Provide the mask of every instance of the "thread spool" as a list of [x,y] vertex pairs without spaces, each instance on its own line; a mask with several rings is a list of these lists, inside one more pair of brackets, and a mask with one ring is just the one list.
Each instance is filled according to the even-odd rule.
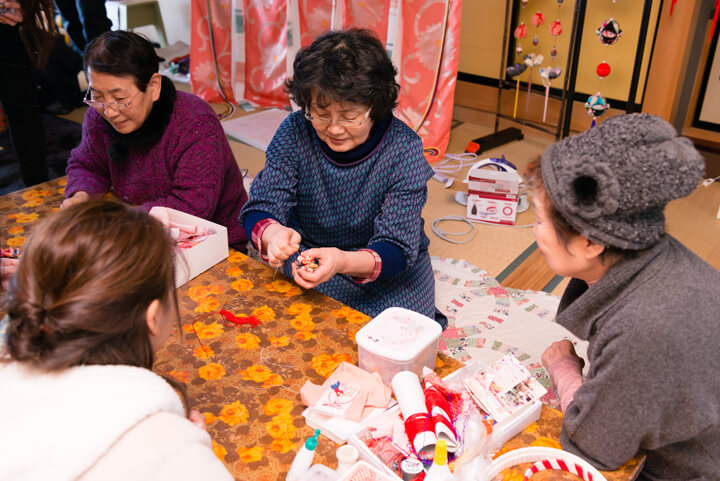
[[339,447],[336,451],[336,457],[338,461],[338,466],[336,472],[338,477],[342,477],[344,473],[345,473],[357,462],[359,453],[357,449],[353,446],[347,444]]
[[418,477],[424,470],[423,464],[419,460],[411,458],[405,458],[400,464],[402,476],[402,481],[411,481]]

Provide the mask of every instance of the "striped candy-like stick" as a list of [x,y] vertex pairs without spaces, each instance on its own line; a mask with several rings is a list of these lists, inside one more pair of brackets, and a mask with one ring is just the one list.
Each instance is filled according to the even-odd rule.
[[525,472],[524,481],[526,481],[537,472],[545,470],[560,470],[574,474],[586,481],[593,481],[592,473],[584,470],[579,464],[573,463],[568,463],[561,459],[546,459],[537,462]]

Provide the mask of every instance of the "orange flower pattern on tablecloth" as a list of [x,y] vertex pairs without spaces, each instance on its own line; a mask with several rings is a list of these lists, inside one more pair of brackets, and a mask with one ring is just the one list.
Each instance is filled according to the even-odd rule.
[[238,277],[243,274],[243,270],[237,266],[228,266],[225,272],[228,276],[233,277]]
[[64,186],[66,186],[67,182],[67,178],[65,176],[57,181],[57,185]]
[[312,310],[312,306],[308,304],[304,303],[296,303],[291,304],[287,310],[288,314],[293,315],[305,314],[309,314]]
[[369,321],[370,317],[358,311],[354,310],[350,310],[345,317],[348,322],[354,324],[365,323]]
[[218,310],[220,307],[219,301],[216,298],[209,296],[203,298],[198,301],[198,306],[194,310],[194,312],[201,313],[210,313]]
[[350,307],[344,306],[342,308],[333,310],[331,312],[332,315],[339,318],[345,318],[349,312],[353,311]]
[[288,345],[289,343],[289,337],[287,336],[269,336],[269,341],[272,346],[277,347],[283,347]]
[[226,404],[221,411],[217,419],[219,419],[230,426],[232,426],[246,422],[249,416],[249,413],[245,405],[243,405],[240,401],[236,401],[230,404]]
[[317,336],[311,331],[300,331],[296,333],[295,338],[299,340],[304,341],[310,340],[315,338]]
[[207,412],[203,412],[203,417],[204,415],[206,425],[210,425],[218,419],[213,413]]
[[46,197],[51,195],[51,191],[46,189],[41,189],[37,190],[27,190],[21,194],[21,198],[27,201],[37,198]]
[[355,342],[357,333],[359,330],[359,328],[355,329],[352,329],[348,331],[348,337],[351,341]]
[[224,461],[225,458],[227,454],[227,451],[225,447],[212,440],[212,447],[214,454],[215,452],[216,457],[222,461]]
[[279,414],[272,417],[271,421],[266,423],[266,429],[268,433],[271,436],[276,439],[290,439],[294,437],[297,429],[293,424],[293,419],[291,415],[287,414]]
[[247,291],[253,288],[254,286],[252,281],[245,279],[239,279],[231,283],[231,287],[236,291],[240,292]]
[[199,375],[202,379],[209,380],[215,380],[220,378],[224,376],[226,372],[224,367],[217,363],[212,363],[202,366],[198,370]]
[[15,226],[8,229],[8,233],[11,235],[16,235],[20,234],[24,232],[24,228],[21,226]]
[[260,339],[253,334],[249,333],[239,333],[235,338],[235,344],[241,349],[253,349],[257,347],[260,343]]
[[190,379],[190,375],[188,371],[183,371],[173,370],[169,372],[169,375],[178,381],[183,383],[185,384],[189,383]]
[[200,321],[196,321],[193,325],[183,325],[183,331],[196,334],[199,339],[212,339],[217,337],[222,334],[224,330],[222,325],[216,322],[206,325]]
[[246,369],[240,371],[239,373],[242,379],[252,381],[258,383],[262,383],[263,388],[275,385],[283,385],[283,378],[277,374],[272,372],[270,369],[265,366],[257,364],[254,364]]
[[264,409],[264,413],[267,415],[286,414],[290,414],[293,408],[293,403],[289,400],[281,398],[272,398],[265,404]]
[[349,354],[343,353],[335,353],[333,354],[323,354],[313,357],[311,365],[314,370],[323,377],[328,377],[337,367],[343,361],[351,363],[353,358]]
[[549,447],[557,449],[562,449],[561,445],[558,441],[545,436],[539,436],[538,438],[531,442],[531,446],[536,447]]
[[236,451],[239,456],[241,461],[246,464],[259,461],[262,459],[262,448],[258,446],[255,446],[251,448],[240,448]]
[[281,438],[279,439],[274,439],[271,444],[271,448],[275,451],[283,454],[294,449],[297,444],[289,439]]
[[291,288],[287,290],[284,294],[285,297],[291,297],[296,296],[302,294],[303,290],[297,286],[292,286]]
[[270,283],[265,286],[267,290],[271,292],[275,292],[284,293],[289,291],[294,285],[287,280],[279,279]]
[[274,320],[276,316],[274,310],[270,307],[266,305],[257,308],[253,310],[252,315],[261,321],[265,322],[269,321]]
[[33,222],[38,219],[39,215],[39,214],[35,213],[31,213],[29,214],[9,214],[8,217],[14,219],[18,223],[29,223]]
[[248,256],[240,252],[236,251],[231,251],[233,252],[230,252],[228,257],[228,261],[232,263],[237,263],[242,262],[248,259]]
[[307,314],[301,314],[296,316],[290,320],[290,324],[295,330],[300,331],[310,331],[314,329],[316,325],[312,320],[311,316]]
[[40,205],[44,202],[42,198],[40,197],[36,197],[29,199],[26,203],[21,206],[23,207],[36,207]]
[[23,245],[25,241],[25,237],[19,236],[21,237],[15,237],[11,238],[6,241],[7,245],[11,247],[19,247]]
[[211,358],[214,354],[213,349],[209,346],[202,345],[194,348],[193,350],[193,354],[196,358],[201,359],[207,359]]
[[62,195],[66,194],[65,193],[65,188],[60,188],[59,190],[58,188],[58,193]]

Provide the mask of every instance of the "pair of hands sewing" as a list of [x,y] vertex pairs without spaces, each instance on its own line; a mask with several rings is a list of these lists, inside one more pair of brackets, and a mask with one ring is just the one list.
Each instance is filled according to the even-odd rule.
[[[367,277],[372,273],[375,261],[373,255],[368,252],[351,252],[332,247],[306,249],[302,254],[317,260],[318,267],[313,271],[298,267],[294,262],[292,268],[292,274],[295,281],[300,287],[311,289],[322,283],[326,282],[336,274],[346,274],[356,277]],[[267,227],[263,233],[261,241],[263,249],[266,253],[270,267],[281,267],[288,258],[298,251],[302,239],[299,233],[293,229],[284,226],[278,223],[273,223]]]
[[21,7],[19,3],[13,0],[6,0],[4,1],[0,0],[0,10],[5,12],[0,13],[0,23],[6,24],[12,26],[22,23],[23,19],[22,11]]

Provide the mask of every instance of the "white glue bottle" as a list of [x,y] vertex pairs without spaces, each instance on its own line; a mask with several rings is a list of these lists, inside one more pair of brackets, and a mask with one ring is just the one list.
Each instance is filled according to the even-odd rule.
[[446,441],[442,439],[438,439],[436,445],[433,463],[430,467],[425,477],[425,481],[446,481],[455,480],[448,466],[447,459],[447,448]]
[[308,438],[297,453],[291,465],[286,477],[286,481],[298,481],[309,469],[312,465],[319,435],[320,435],[320,430],[316,429],[313,436]]

